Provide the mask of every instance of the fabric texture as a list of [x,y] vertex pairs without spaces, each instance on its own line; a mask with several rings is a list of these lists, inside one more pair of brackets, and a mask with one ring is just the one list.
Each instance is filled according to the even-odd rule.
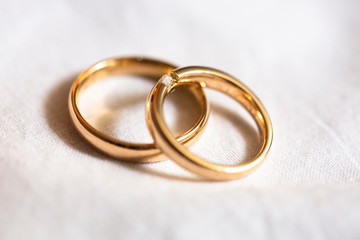
[[[336,1],[201,1],[67,1],[15,0],[0,2],[0,62],[1,66],[0,77],[0,239],[273,239],[360,239],[360,44],[360,3],[354,0]],[[152,164],[131,164],[107,157],[95,150],[78,135],[70,120],[67,99],[71,84],[80,72],[100,60],[118,56],[150,56],[182,66],[201,65],[220,69],[238,78],[253,90],[268,110],[274,129],[274,142],[268,157],[261,167],[247,177],[229,182],[208,182],[191,174],[174,164],[171,160]],[[128,77],[114,77],[89,88],[82,97],[82,108],[89,122],[101,130],[120,139],[141,142],[151,142],[144,118],[144,103],[154,82]],[[260,142],[255,124],[241,106],[222,94],[209,90],[207,94],[211,105],[211,115],[204,133],[190,150],[211,161],[224,164],[233,164],[251,159],[259,150]],[[191,97],[180,91],[169,97],[165,104],[165,118],[175,134],[181,132],[192,124],[198,113]]]

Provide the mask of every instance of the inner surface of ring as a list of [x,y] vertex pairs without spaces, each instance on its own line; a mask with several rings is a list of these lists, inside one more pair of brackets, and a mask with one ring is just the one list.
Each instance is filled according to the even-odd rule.
[[90,85],[107,77],[117,75],[137,75],[156,80],[160,78],[164,74],[169,72],[175,68],[175,66],[168,65],[163,63],[151,61],[151,60],[136,58],[125,58],[123,59],[111,59],[100,62],[91,67],[80,76],[79,77],[77,91],[75,101],[77,101],[77,98],[81,93],[84,90]]

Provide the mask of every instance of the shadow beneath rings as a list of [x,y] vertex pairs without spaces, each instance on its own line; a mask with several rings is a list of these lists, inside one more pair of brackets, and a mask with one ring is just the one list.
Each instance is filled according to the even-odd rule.
[[45,117],[48,124],[52,131],[63,141],[69,146],[74,149],[83,153],[96,157],[101,157],[102,155],[89,146],[80,136],[77,132],[71,120],[70,115],[68,108],[68,98],[70,89],[73,83],[77,76],[74,74],[60,81],[60,83],[52,89],[49,93],[44,106]]
[[[64,79],[56,86],[51,90],[44,104],[45,117],[48,125],[55,134],[70,147],[83,153],[102,160],[111,162],[117,165],[130,170],[145,173],[164,178],[176,180],[195,182],[209,182],[209,180],[201,178],[197,176],[184,176],[167,173],[163,171],[154,169],[149,167],[150,164],[144,163],[123,162],[107,156],[91,147],[77,132],[71,120],[68,108],[68,95],[73,82],[77,75],[74,74]],[[211,108],[212,114],[217,114],[228,119],[243,136],[246,143],[245,154],[250,161],[253,151],[253,147],[258,148],[259,143],[254,146],[254,142],[259,142],[258,133],[254,127],[246,121],[238,114],[234,113],[220,105],[212,103]],[[181,114],[177,113],[176,120],[174,124],[176,132],[185,127],[192,126],[193,123],[188,116],[194,114],[194,109],[189,108],[183,105],[182,96],[183,92],[179,94],[173,94],[169,95],[169,100],[172,101],[177,109],[181,109]],[[136,104],[143,101],[145,96],[144,95],[134,96],[130,99],[126,99],[126,105]],[[123,107],[125,103],[119,102],[125,99],[118,98],[112,100],[111,108],[115,109]],[[104,123],[107,121],[112,121],[111,116],[107,116]],[[185,112],[190,110],[191,114]],[[184,118],[187,122],[184,125]],[[197,115],[195,119],[199,116]],[[181,127],[176,126],[181,125]]]

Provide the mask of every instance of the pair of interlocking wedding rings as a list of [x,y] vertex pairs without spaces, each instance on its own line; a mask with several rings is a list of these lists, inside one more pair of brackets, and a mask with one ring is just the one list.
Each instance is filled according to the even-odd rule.
[[[70,114],[76,128],[83,137],[95,147],[102,152],[113,157],[132,162],[154,162],[154,156],[163,153],[180,166],[207,179],[218,180],[229,180],[239,178],[248,174],[257,168],[267,156],[272,142],[273,132],[270,119],[263,105],[253,92],[235,78],[221,71],[212,68],[195,66],[179,68],[161,61],[145,58],[115,58],[98,62],[80,74],[70,90],[69,103]],[[146,104],[146,118],[147,124],[155,143],[149,144],[130,143],[118,140],[104,134],[93,127],[85,120],[79,110],[79,94],[91,84],[112,75],[125,75],[138,75],[158,80],[149,95]],[[187,143],[200,133],[207,121],[209,113],[209,106],[202,88],[207,87],[212,88],[227,94],[244,106],[255,120],[263,139],[260,151],[250,162],[233,166],[227,166],[210,163],[190,152],[183,144]],[[163,115],[163,103],[166,96],[173,90],[182,85],[189,85],[188,90],[194,95],[201,105],[201,114],[192,128],[176,138],[172,135],[165,122]]]

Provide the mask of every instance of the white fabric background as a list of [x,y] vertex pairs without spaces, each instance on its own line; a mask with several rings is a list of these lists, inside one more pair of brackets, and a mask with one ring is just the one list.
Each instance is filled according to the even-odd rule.
[[[0,2],[0,87],[0,239],[275,239],[360,239],[360,64],[360,5],[358,1],[218,1],[27,1],[16,0]],[[94,150],[80,138],[71,124],[67,108],[67,96],[71,83],[76,75],[90,65],[104,58],[129,55],[144,55],[166,60],[179,65],[204,65],[221,69],[239,78],[259,96],[270,114],[274,128],[274,142],[269,157],[257,171],[245,178],[229,182],[204,182],[168,161],[154,164],[136,165],[110,159]],[[134,85],[127,81],[108,81],[103,84],[104,92],[89,95],[84,110],[93,124],[121,138],[137,141],[150,141],[143,118],[143,100],[152,82],[133,81]],[[224,97],[211,92],[209,97],[212,104],[211,118],[202,138],[192,149],[206,158],[229,164],[249,158],[256,152],[258,146],[253,123],[236,114],[238,106]],[[175,131],[181,129],[194,113],[191,102],[185,100],[181,105],[175,99],[166,103],[168,121]]]

